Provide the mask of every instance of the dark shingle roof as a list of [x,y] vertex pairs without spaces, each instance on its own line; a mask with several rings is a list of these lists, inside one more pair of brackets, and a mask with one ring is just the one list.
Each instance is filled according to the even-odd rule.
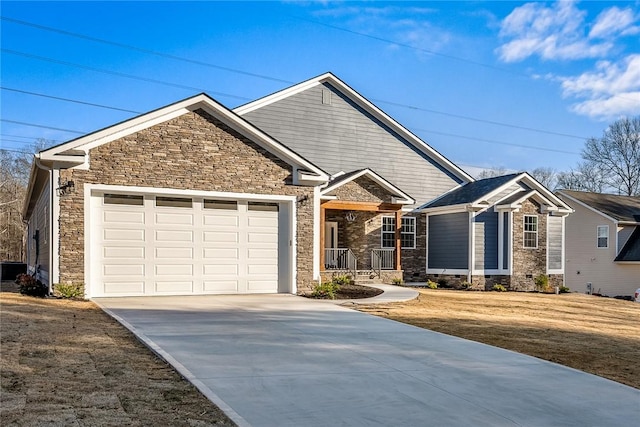
[[640,226],[636,226],[634,232],[633,232],[616,258],[615,261],[640,261]]
[[481,198],[485,195],[493,191],[520,175],[519,173],[512,174],[478,180],[467,184],[455,190],[441,198],[434,201],[424,206],[428,208],[446,206],[471,203]]
[[560,193],[565,194],[613,218],[618,221],[640,222],[640,197],[634,196],[625,196],[567,190],[561,190]]

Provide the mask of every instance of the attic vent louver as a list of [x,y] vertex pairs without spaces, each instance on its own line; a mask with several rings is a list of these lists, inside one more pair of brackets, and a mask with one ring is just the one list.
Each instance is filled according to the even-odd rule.
[[327,90],[328,89],[323,89],[322,92],[322,103],[326,105],[331,105],[331,91]]

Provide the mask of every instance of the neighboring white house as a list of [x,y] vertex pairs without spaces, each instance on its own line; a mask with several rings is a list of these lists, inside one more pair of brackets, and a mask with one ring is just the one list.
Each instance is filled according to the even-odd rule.
[[640,288],[640,197],[626,196],[563,190],[557,194],[574,209],[575,213],[566,218],[566,250],[565,283],[573,291],[595,293],[613,297],[633,295],[635,289]]

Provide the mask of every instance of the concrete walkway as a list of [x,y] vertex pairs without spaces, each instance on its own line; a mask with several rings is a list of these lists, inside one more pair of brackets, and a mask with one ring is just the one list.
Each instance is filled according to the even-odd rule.
[[640,391],[611,381],[527,356],[380,318],[340,306],[289,295],[154,297],[98,299],[97,303],[122,322],[191,381],[208,397],[242,426],[606,426],[636,426],[640,415]]

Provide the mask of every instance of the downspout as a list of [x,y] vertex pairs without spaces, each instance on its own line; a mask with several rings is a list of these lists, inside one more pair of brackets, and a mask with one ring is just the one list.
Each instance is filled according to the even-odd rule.
[[[50,197],[49,198],[49,216],[48,220],[49,222],[48,233],[49,257],[48,282],[49,294],[53,293],[54,260],[53,241],[53,202],[55,195],[55,191],[53,183],[53,167],[49,168],[42,164],[37,153],[34,157],[34,162],[38,168],[49,172]],[[37,254],[39,251],[39,247],[36,248]],[[35,243],[39,246],[39,242]]]

